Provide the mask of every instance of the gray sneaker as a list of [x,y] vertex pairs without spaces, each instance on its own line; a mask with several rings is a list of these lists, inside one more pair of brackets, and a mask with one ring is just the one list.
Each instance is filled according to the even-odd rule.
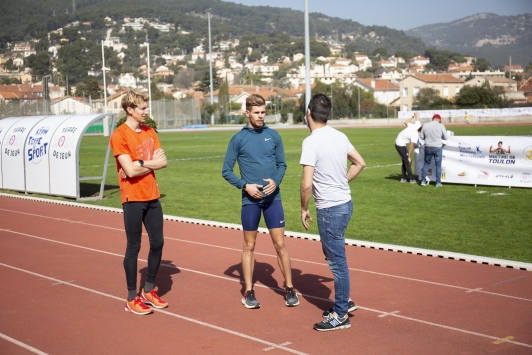
[[346,329],[351,327],[349,317],[347,314],[342,318],[336,317],[331,314],[321,322],[314,324],[314,329],[320,331],[332,331],[342,329]]
[[288,288],[288,286],[285,290],[285,301],[286,299],[285,305],[289,307],[294,307],[300,304],[299,303],[299,302],[297,294],[293,288]]
[[254,294],[254,290],[249,290],[244,293],[244,297],[242,299],[242,303],[245,307],[249,309],[253,309],[260,308],[260,304],[256,299]]
[[[349,300],[348,303],[348,313],[355,311],[357,308],[357,307],[354,302],[355,301]],[[333,313],[333,308],[331,307],[330,309],[323,312],[323,317],[326,318],[331,314]]]
[[400,181],[402,183],[406,183],[407,181],[407,180],[402,178]]
[[410,182],[412,184],[417,184],[417,181],[415,179],[411,179]]

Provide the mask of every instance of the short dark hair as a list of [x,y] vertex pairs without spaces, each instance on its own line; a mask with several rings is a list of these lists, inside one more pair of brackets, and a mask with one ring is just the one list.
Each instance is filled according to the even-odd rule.
[[503,142],[501,141],[499,141],[498,144],[503,144]]
[[327,123],[330,116],[332,104],[329,98],[325,94],[319,93],[312,97],[309,103],[308,108],[312,117],[315,122],[322,123]]

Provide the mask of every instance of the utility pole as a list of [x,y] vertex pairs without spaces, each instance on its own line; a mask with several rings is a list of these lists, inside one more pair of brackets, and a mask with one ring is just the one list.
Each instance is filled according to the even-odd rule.
[[[104,112],[107,113],[107,109],[106,80],[105,65],[104,44],[104,38],[102,35],[101,39],[102,51],[102,63],[103,81],[104,91]],[[105,116],[103,120],[103,135],[105,136],[109,136],[109,120],[108,116]]]
[[[306,81],[305,100],[304,117],[306,117],[306,114],[311,97],[310,69],[310,61],[309,26],[308,0],[305,0],[304,24],[305,26],[305,61]],[[306,123],[306,118],[305,121]]]
[[357,85],[358,89],[358,119],[360,119],[360,86]]
[[149,102],[150,116],[153,120],[152,111],[150,111],[154,108],[152,108],[151,91],[151,80],[150,61],[150,54],[149,43],[149,39],[146,40],[147,48],[147,61],[148,67],[147,65],[148,71],[148,88]]
[[[212,64],[212,56],[211,35],[210,14],[210,8],[208,11],[208,28],[209,48],[209,61],[210,81],[210,100],[211,108],[212,110],[213,102],[213,85]],[[215,112],[211,113],[211,125],[214,125],[214,113]]]

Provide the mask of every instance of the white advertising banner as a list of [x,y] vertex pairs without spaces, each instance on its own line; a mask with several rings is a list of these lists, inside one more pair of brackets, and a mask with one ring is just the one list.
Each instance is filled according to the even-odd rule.
[[3,147],[3,141],[7,132],[11,126],[21,119],[20,117],[15,117],[17,118],[7,118],[0,120],[0,174],[0,188],[3,187],[2,169],[2,165]]
[[[448,183],[518,187],[532,187],[532,137],[522,136],[453,136],[447,140],[443,150],[442,171],[441,181]],[[420,154],[416,154],[416,172],[420,177],[424,159],[424,149],[420,149]],[[435,181],[435,171],[434,160],[432,160],[428,175],[431,181]]]
[[3,188],[18,191],[25,191],[24,149],[25,143],[31,128],[40,121],[44,119],[47,116],[31,116],[17,121],[6,132],[2,145],[2,162]]
[[502,117],[525,116],[532,116],[532,107],[518,107],[516,108],[504,108],[482,109],[468,109],[446,110],[435,110],[413,111],[400,111],[398,114],[398,118],[405,119],[412,117],[415,111],[418,113],[420,119],[431,119],[434,114],[440,114],[443,120],[447,118],[463,118],[467,112],[470,117]]
[[25,155],[24,159],[25,163],[26,192],[50,194],[50,172],[49,165],[51,141],[52,136],[60,124],[73,115],[61,115],[59,116],[50,116],[37,123],[30,131],[27,138],[25,148]]
[[82,137],[88,125],[102,115],[76,115],[60,124],[53,134],[50,144],[49,158],[50,166],[50,193],[54,195],[73,197],[79,197],[79,155],[78,155]]

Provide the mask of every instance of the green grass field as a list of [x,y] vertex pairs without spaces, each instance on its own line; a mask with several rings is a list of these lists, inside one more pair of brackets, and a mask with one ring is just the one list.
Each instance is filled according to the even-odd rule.
[[[532,189],[446,184],[440,189],[400,183],[400,160],[394,146],[394,139],[401,128],[354,128],[342,129],[366,161],[367,167],[351,185],[355,209],[346,237],[354,239],[485,256],[532,263]],[[221,168],[228,142],[236,131],[198,132],[158,133],[169,162],[168,167],[156,173],[165,214],[240,224],[240,191],[228,184],[221,176]],[[309,133],[307,129],[279,130],[283,140],[288,168],[281,186],[287,230],[305,232],[300,221],[299,187],[302,168],[298,165],[302,141]],[[84,136],[80,155],[80,172],[82,176],[101,174],[107,139],[101,136]],[[532,125],[522,126],[485,126],[449,127],[458,135],[532,135]],[[115,207],[121,207],[114,159],[111,158],[106,183],[105,199],[86,203]],[[319,234],[315,221],[308,233]],[[85,185],[83,191],[87,193],[95,188]],[[315,210],[312,204],[309,208],[315,217]]]

